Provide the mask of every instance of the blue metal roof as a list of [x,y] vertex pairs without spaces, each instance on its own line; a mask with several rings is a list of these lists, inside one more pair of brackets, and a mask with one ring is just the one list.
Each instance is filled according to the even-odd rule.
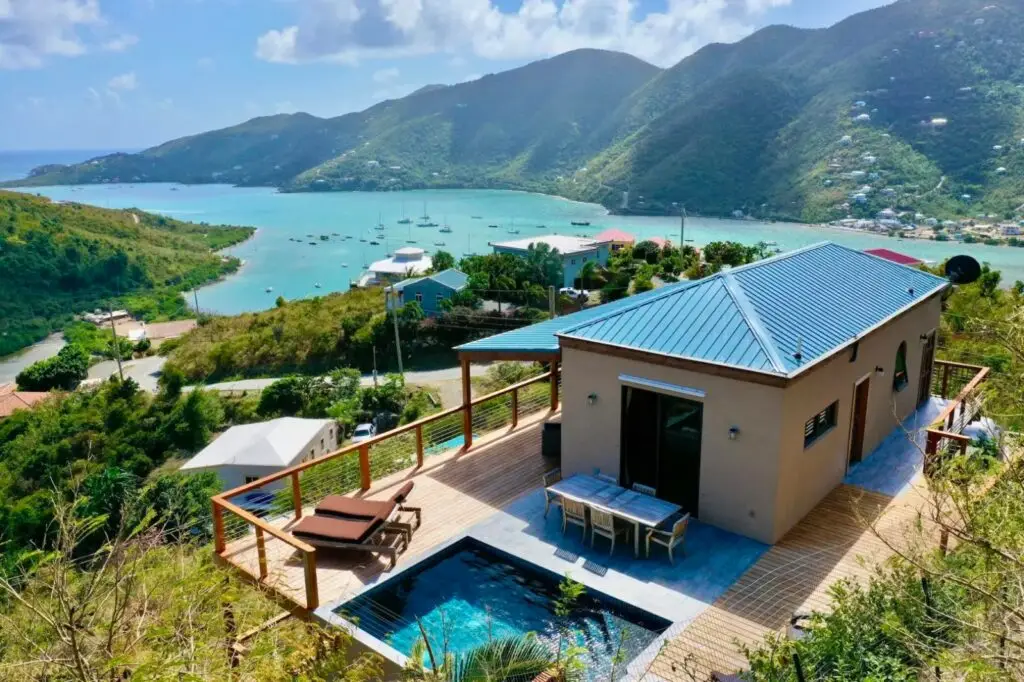
[[608,314],[622,308],[627,307],[670,290],[691,284],[688,282],[682,282],[631,297],[586,309],[570,314],[492,336],[476,340],[456,347],[457,351],[476,352],[504,352],[550,354],[559,352],[559,343],[556,334],[585,322]]
[[824,243],[771,258],[704,279],[658,290],[644,300],[634,297],[613,311],[601,306],[592,310],[604,312],[572,326],[563,326],[558,335],[677,357],[788,376],[849,343],[886,320],[948,286],[942,278],[833,243]]
[[398,282],[389,288],[395,291],[401,291],[408,286],[421,281],[429,279],[453,290],[458,291],[464,288],[468,282],[468,275],[454,268],[451,268],[434,274],[422,277],[411,278]]

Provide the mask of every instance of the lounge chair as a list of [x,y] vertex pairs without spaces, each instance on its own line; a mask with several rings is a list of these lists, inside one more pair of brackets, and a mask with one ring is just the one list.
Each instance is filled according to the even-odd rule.
[[671,519],[667,522],[672,524],[669,530],[662,530],[655,528],[650,529],[647,534],[646,541],[646,555],[650,557],[650,547],[652,542],[667,548],[670,563],[674,564],[673,551],[676,546],[680,546],[680,550],[682,553],[682,547],[685,540],[685,535],[690,518],[690,514],[686,513],[679,517]]
[[560,504],[561,498],[557,493],[547,490],[548,487],[562,480],[561,468],[555,468],[543,474],[542,481],[544,489],[545,503],[544,517],[545,519],[551,504]]
[[594,547],[594,539],[597,534],[610,540],[611,545],[609,554],[613,555],[617,536],[621,535],[625,535],[627,539],[630,531],[629,527],[623,526],[616,527],[615,521],[615,517],[611,514],[595,508],[591,506],[590,511],[591,535],[591,547]]
[[314,514],[301,519],[290,531],[293,536],[317,547],[370,552],[384,555],[390,558],[389,569],[394,568],[397,562],[398,554],[408,546],[405,533],[401,532],[395,536],[400,540],[388,544],[384,543],[389,531],[384,518],[378,517],[368,520],[351,520]]
[[[369,500],[338,495],[327,496],[315,507],[315,514],[350,520],[367,520],[379,517],[387,519],[384,524],[390,528],[400,530],[406,534],[407,540],[411,540],[412,532],[421,526],[422,509],[404,504],[415,484],[411,481],[403,485],[389,500]],[[404,520],[401,516],[402,511],[412,513],[414,517],[414,522]]]
[[569,499],[563,498],[562,502],[563,522],[563,535],[566,531],[567,527],[570,523],[582,527],[585,540],[587,525],[587,507],[584,503]]

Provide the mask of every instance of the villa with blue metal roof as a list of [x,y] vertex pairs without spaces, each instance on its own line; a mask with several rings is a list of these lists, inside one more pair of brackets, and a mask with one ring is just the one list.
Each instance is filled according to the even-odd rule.
[[950,284],[943,278],[833,243],[822,243],[694,281],[687,281],[459,346],[465,375],[472,360],[535,359],[562,366],[562,475],[600,470],[617,476],[622,485],[643,484],[704,522],[773,544],[842,481],[849,468],[877,447],[899,422],[929,398],[942,296]]
[[426,315],[431,318],[443,311],[443,301],[450,300],[454,294],[465,289],[468,283],[468,276],[457,269],[451,268],[441,272],[421,277],[407,279],[386,288],[388,310],[399,307],[413,301],[418,302]]

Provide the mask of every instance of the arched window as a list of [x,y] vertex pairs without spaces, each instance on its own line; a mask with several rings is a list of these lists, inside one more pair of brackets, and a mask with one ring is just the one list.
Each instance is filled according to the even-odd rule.
[[898,392],[903,390],[907,386],[908,382],[907,359],[906,360],[907,348],[906,341],[900,343],[897,351],[895,365],[893,383],[893,390]]

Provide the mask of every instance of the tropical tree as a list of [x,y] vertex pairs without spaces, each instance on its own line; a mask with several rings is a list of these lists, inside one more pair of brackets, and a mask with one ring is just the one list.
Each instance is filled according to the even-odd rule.
[[557,249],[552,249],[547,243],[530,243],[525,257],[530,281],[545,286],[560,286],[563,282],[563,270],[562,257]]
[[436,251],[432,257],[432,272],[439,272],[456,267],[456,262],[454,256],[446,251]]
[[56,356],[34,363],[17,375],[16,382],[22,391],[48,391],[57,389],[72,390],[88,376],[89,353],[76,344],[69,344],[60,350]]

